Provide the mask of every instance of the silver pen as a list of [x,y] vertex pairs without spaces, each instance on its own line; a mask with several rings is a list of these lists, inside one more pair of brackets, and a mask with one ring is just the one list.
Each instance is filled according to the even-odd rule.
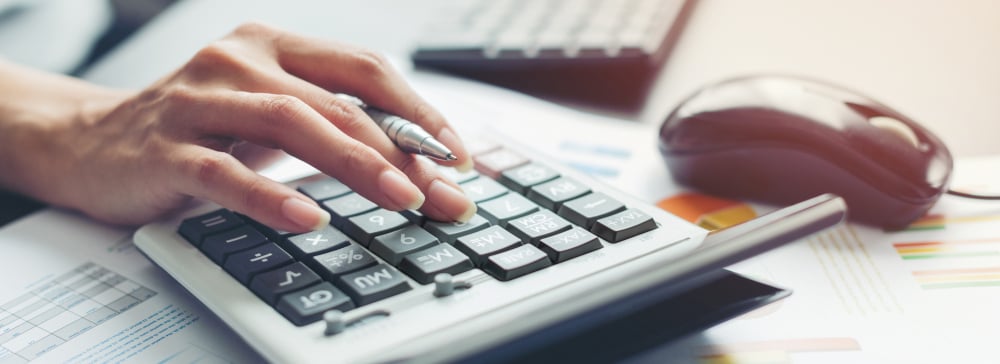
[[400,117],[366,105],[358,98],[344,94],[336,94],[337,97],[357,104],[371,118],[375,121],[392,142],[405,152],[419,154],[441,160],[454,160],[458,159],[445,145],[437,140],[419,125]]

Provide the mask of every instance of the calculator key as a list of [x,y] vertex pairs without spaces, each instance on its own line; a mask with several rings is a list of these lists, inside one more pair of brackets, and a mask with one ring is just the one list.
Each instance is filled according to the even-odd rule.
[[529,213],[537,211],[539,208],[537,204],[518,194],[511,193],[489,201],[484,202],[479,204],[479,213],[491,223],[497,225],[504,226],[512,219],[523,216]]
[[426,216],[422,212],[418,210],[404,210],[399,212],[411,222],[411,223],[422,226],[427,220]]
[[542,238],[570,229],[572,226],[569,222],[550,211],[546,210],[542,210],[519,218],[511,220],[508,225],[508,229],[514,234],[522,239],[526,243],[536,244]]
[[312,199],[317,201],[321,201],[344,195],[352,191],[348,186],[336,179],[331,177],[324,177],[323,179],[298,186],[298,190]]
[[328,225],[319,230],[289,237],[287,247],[289,252],[298,259],[305,259],[307,256],[314,255],[347,245],[351,242],[346,235],[333,227]]
[[348,274],[339,278],[339,282],[344,287],[346,292],[358,306],[369,304],[410,290],[411,288],[405,277],[396,269],[388,265],[383,263],[357,272]]
[[398,265],[405,255],[438,243],[440,242],[436,237],[417,225],[409,225],[401,229],[381,235],[375,237],[369,247],[371,251],[392,265]]
[[471,170],[464,172],[460,172],[454,168],[448,167],[443,167],[439,169],[442,175],[455,183],[459,184],[475,179],[479,177],[479,173],[475,170]]
[[179,226],[178,233],[188,241],[196,246],[200,246],[205,236],[228,230],[244,224],[245,223],[232,212],[225,209],[221,209],[201,215],[186,219]]
[[326,209],[331,212],[331,223],[338,228],[343,228],[346,218],[374,210],[379,207],[373,202],[356,193],[351,193],[346,195],[328,200],[322,202],[322,206]]
[[508,169],[528,163],[528,159],[517,153],[505,148],[499,148],[494,150],[473,156],[476,168],[479,172],[493,179],[499,178],[500,173]]
[[486,229],[457,238],[454,246],[470,257],[476,267],[482,266],[487,256],[513,248],[521,244],[521,239],[498,226],[491,226]]
[[541,206],[551,210],[556,210],[563,202],[574,199],[590,192],[590,189],[584,185],[574,180],[565,177],[561,177],[554,180],[531,187],[527,193],[527,197]]
[[292,257],[275,243],[268,243],[250,249],[234,253],[225,258],[224,269],[245,285],[249,283],[252,276],[258,273],[276,268],[293,262]]
[[266,236],[269,240],[277,242],[282,241],[287,237],[294,234],[285,230],[273,228],[256,221],[245,215],[236,212],[235,215],[247,223]]
[[540,240],[538,247],[547,254],[551,261],[559,263],[602,248],[603,246],[595,235],[579,227],[573,227],[572,229]]
[[546,166],[536,163],[529,163],[529,164],[507,170],[502,172],[500,177],[499,182],[508,188],[522,194],[526,193],[529,188],[535,185],[552,180],[560,176],[558,172]]
[[601,192],[594,192],[573,200],[565,202],[558,210],[558,214],[573,223],[587,228],[591,228],[597,219],[625,210],[625,205]]
[[251,281],[249,288],[270,305],[274,305],[282,294],[298,290],[314,284],[320,282],[320,278],[317,274],[300,262],[295,262],[288,266],[256,275]]
[[489,221],[476,213],[468,222],[450,222],[428,221],[424,226],[425,229],[439,238],[442,242],[450,243],[454,242],[457,237],[484,229],[490,225]]
[[507,281],[516,278],[552,265],[546,254],[536,247],[531,245],[521,245],[516,248],[488,257],[483,270],[497,279],[503,281]]
[[470,200],[478,203],[492,199],[508,193],[508,189],[492,179],[486,178],[478,178],[461,184],[460,186]]
[[655,221],[648,215],[637,209],[628,209],[616,214],[600,219],[596,222],[591,230],[593,232],[603,239],[613,243],[619,242],[637,235],[657,228]]
[[328,280],[332,280],[335,276],[354,271],[373,265],[377,263],[375,258],[361,246],[354,243],[352,243],[347,246],[313,257],[311,261],[319,274]]
[[356,306],[347,295],[328,282],[323,282],[318,285],[313,286],[282,296],[275,308],[280,313],[297,326],[302,326],[319,320],[324,312],[334,309],[344,311],[352,309]]
[[394,230],[398,229],[410,223],[403,215],[398,212],[382,209],[378,209],[367,213],[348,218],[343,228],[344,232],[353,238],[362,245],[367,246],[373,237]]
[[421,284],[427,284],[432,282],[434,275],[441,273],[458,274],[474,268],[470,258],[449,244],[438,244],[410,254],[405,257],[399,265],[399,269]]
[[261,233],[253,228],[249,225],[244,225],[237,228],[205,237],[203,243],[200,248],[205,254],[217,264],[222,264],[227,255],[238,251],[248,249],[268,242],[267,238]]

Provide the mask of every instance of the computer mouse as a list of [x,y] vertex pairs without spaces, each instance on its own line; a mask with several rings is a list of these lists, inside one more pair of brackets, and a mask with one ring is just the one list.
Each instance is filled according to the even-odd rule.
[[680,103],[665,119],[659,131],[659,149],[674,180],[682,184],[716,196],[781,205],[795,203],[822,193],[833,193],[845,198],[850,220],[893,230],[902,229],[921,216],[945,193],[953,167],[953,158],[943,142],[926,128],[897,111],[871,98],[845,88],[821,81],[791,76],[763,75],[730,79],[704,87]]

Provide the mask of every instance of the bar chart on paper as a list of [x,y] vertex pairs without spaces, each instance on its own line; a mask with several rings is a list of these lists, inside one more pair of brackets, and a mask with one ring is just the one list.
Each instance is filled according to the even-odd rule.
[[22,363],[32,360],[77,337],[81,334],[155,296],[157,293],[97,264],[88,262],[68,272],[34,284],[31,290],[0,304],[0,363]]

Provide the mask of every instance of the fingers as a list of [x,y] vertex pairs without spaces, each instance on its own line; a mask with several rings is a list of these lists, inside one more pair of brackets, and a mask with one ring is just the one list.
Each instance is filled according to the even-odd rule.
[[226,153],[189,144],[186,149],[179,151],[176,155],[178,163],[178,175],[186,177],[182,179],[182,190],[191,196],[214,201],[227,208],[243,213],[268,226],[293,232],[302,232],[316,230],[330,224],[330,215],[313,201],[288,187],[261,176],[246,167],[232,156]]

